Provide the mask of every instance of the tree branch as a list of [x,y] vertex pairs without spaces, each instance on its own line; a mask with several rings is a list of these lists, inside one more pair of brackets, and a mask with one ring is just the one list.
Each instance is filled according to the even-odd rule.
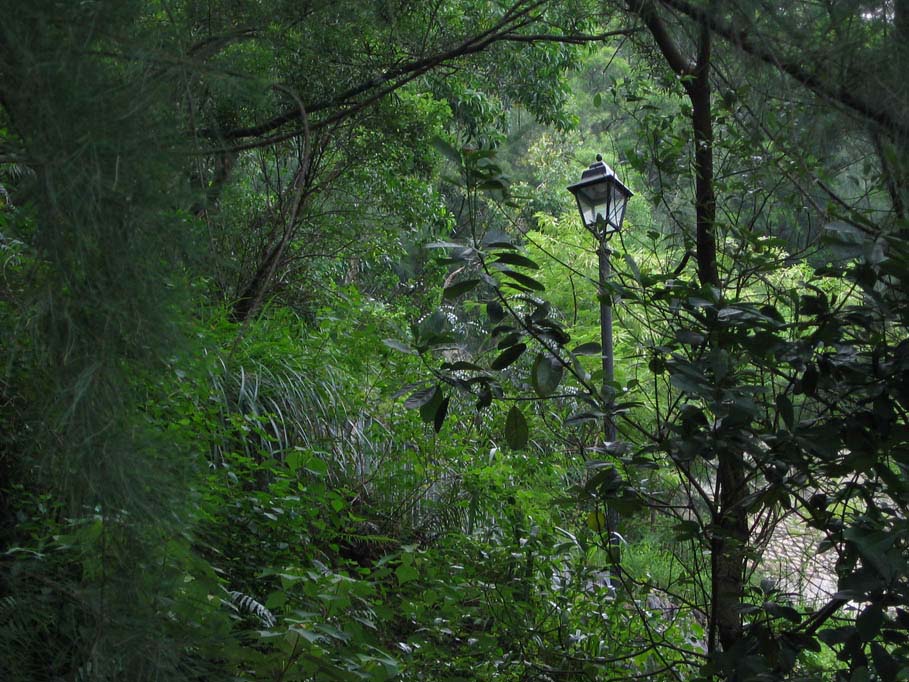
[[[553,1],[551,0],[518,0],[499,22],[489,29],[465,40],[448,50],[406,63],[352,87],[328,99],[305,105],[308,116],[332,108],[342,108],[369,91],[378,89],[384,95],[443,63],[483,51],[494,43],[515,36],[515,31],[533,22],[529,15],[535,10]],[[208,129],[201,132],[204,136],[229,140],[258,137],[272,132],[284,125],[300,117],[300,106],[293,106],[269,120],[254,126],[223,131]],[[370,97],[367,101],[374,102],[377,97]]]
[[[846,107],[871,122],[904,138],[909,138],[909,125],[896,119],[888,112],[857,96],[854,90],[824,82],[818,75],[809,71],[799,63],[781,58],[770,50],[755,43],[746,31],[736,29],[716,17],[709,11],[696,7],[686,0],[658,0],[664,5],[680,12],[707,27],[713,32],[748,54],[776,68],[794,79],[818,95]],[[638,0],[636,4],[643,4]]]
[[566,44],[586,44],[594,42],[601,42],[611,37],[632,35],[638,32],[638,29],[621,29],[593,35],[585,34],[564,35],[554,34],[520,34],[512,33],[502,36],[501,40],[512,42],[524,42],[528,43],[545,42],[552,42]]
[[[696,66],[681,53],[671,36],[665,24],[656,12],[652,0],[628,0],[627,5],[630,10],[640,16],[655,40],[661,52],[672,70],[679,76],[692,76]],[[682,82],[686,90],[691,86],[684,78]]]

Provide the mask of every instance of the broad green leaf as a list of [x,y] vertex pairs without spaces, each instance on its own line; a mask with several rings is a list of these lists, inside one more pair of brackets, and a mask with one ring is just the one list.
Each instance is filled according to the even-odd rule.
[[480,282],[482,280],[474,278],[461,281],[453,284],[445,288],[443,292],[443,299],[448,300],[454,299],[476,287]]
[[774,307],[769,305],[764,305],[759,310],[762,315],[778,323],[783,324],[785,323],[785,320],[781,313]]
[[697,346],[703,344],[706,339],[702,334],[690,330],[680,329],[675,332],[676,339],[681,343],[686,345]]
[[896,657],[877,641],[871,644],[872,659],[876,670],[882,682],[896,682],[898,679],[904,681],[909,679],[909,666],[906,662],[904,648],[902,655]]
[[539,330],[541,334],[555,341],[560,347],[564,346],[571,340],[570,337],[559,324],[551,320],[544,320],[534,325]]
[[790,606],[770,601],[764,602],[764,609],[771,615],[778,618],[783,618],[794,623],[799,623],[801,620],[801,616],[797,610]]
[[897,541],[897,535],[880,530],[869,531],[857,526],[850,526],[843,531],[844,538],[854,545],[868,567],[873,567],[883,579],[889,581],[906,569],[900,551],[893,551],[893,546]]
[[277,590],[270,593],[266,599],[265,603],[265,607],[269,609],[275,609],[284,606],[287,600],[287,593],[283,590]]
[[703,533],[701,526],[697,521],[691,520],[683,520],[673,526],[674,535],[676,540],[683,541],[699,538]]
[[518,250],[518,246],[513,243],[509,241],[502,240],[498,240],[488,241],[484,240],[483,245],[489,248],[503,249]]
[[417,335],[421,339],[432,339],[444,334],[448,330],[449,324],[447,316],[441,311],[437,310],[418,322],[416,326]]
[[516,282],[534,291],[545,291],[545,286],[533,278],[522,273],[510,270],[503,270],[502,273]]
[[794,427],[794,411],[792,403],[786,394],[781,393],[776,396],[776,406],[787,428],[791,431]]
[[518,343],[505,349],[490,365],[491,369],[496,370],[500,370],[506,368],[518,359],[523,354],[526,349],[526,344],[522,343]]
[[588,513],[587,522],[587,526],[592,530],[599,533],[606,531],[607,527],[607,516],[603,511],[597,510],[592,510]]
[[623,486],[623,482],[621,476],[612,464],[608,462],[593,462],[588,464],[588,469],[592,472],[584,487],[589,491],[595,491],[601,497],[610,499],[616,496],[621,490]]
[[507,182],[503,176],[498,176],[500,177],[492,178],[481,182],[476,186],[480,190],[492,192],[505,192],[508,188]]
[[446,418],[450,397],[448,396],[441,400],[436,410],[433,421],[436,433],[440,432]]
[[629,515],[637,512],[646,505],[642,500],[632,494],[626,489],[621,497],[614,497],[609,500],[609,506],[617,512],[624,515]]
[[402,585],[415,580],[419,578],[419,571],[411,564],[401,564],[396,568],[395,573],[398,582]]
[[600,355],[602,351],[602,348],[600,344],[595,342],[589,342],[578,346],[572,351],[574,355],[583,356]]
[[477,393],[476,409],[480,410],[489,406],[492,404],[493,395],[488,383],[485,383]]
[[534,261],[527,257],[517,253],[511,252],[497,254],[496,262],[525,267],[531,269],[539,269],[539,265]]
[[460,151],[444,139],[437,137],[432,142],[433,147],[455,165],[459,167],[462,165],[462,155]]
[[506,444],[517,451],[526,447],[529,439],[528,425],[520,409],[516,406],[512,406],[506,418],[505,431]]
[[877,636],[884,622],[884,615],[881,605],[873,603],[866,607],[857,618],[855,625],[858,632],[864,641],[871,641]]
[[406,400],[404,404],[407,409],[416,409],[420,408],[427,403],[433,400],[438,389],[435,385],[431,387],[422,389],[415,392]]
[[802,377],[796,383],[796,393],[801,393],[812,397],[816,392],[820,376],[817,367],[813,364],[809,364],[806,369]]
[[511,289],[527,294],[534,292],[531,288],[521,284],[515,281],[506,280],[498,284],[503,288]]
[[508,334],[498,341],[497,346],[498,350],[503,350],[519,343],[523,337],[522,333],[513,332]]
[[837,221],[826,224],[822,237],[822,242],[840,259],[859,258],[865,251],[865,246],[870,238],[854,226],[845,222]]
[[501,230],[494,229],[487,232],[482,238],[481,242],[484,247],[488,249],[500,249],[519,250],[514,241],[513,237]]
[[328,471],[328,464],[313,453],[300,448],[295,448],[287,453],[284,462],[291,471],[297,471],[302,469],[311,474],[321,477],[327,475]]
[[427,423],[434,422],[437,411],[443,399],[441,388],[437,387],[430,400],[424,403],[420,408],[420,415],[422,420]]
[[301,625],[295,625],[290,628],[290,631],[298,635],[306,640],[310,643],[316,643],[322,641],[325,637],[321,634],[313,631]]
[[800,312],[804,315],[814,315],[818,316],[825,315],[829,309],[829,303],[826,295],[822,293],[819,295],[802,295],[799,301]]
[[561,363],[551,355],[540,353],[535,359],[531,374],[531,381],[534,391],[541,397],[546,397],[552,394],[556,389],[561,381],[564,369]]
[[575,426],[584,423],[601,419],[605,416],[605,413],[599,412],[589,411],[574,414],[565,419],[565,424],[569,426]]
[[345,642],[349,641],[351,637],[349,634],[332,625],[325,623],[315,623],[314,628],[325,634],[330,638],[338,641]]

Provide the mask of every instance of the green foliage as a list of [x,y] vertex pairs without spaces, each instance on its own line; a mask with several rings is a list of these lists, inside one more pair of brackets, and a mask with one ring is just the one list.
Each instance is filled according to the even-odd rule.
[[[546,397],[560,384],[562,395],[547,404],[569,427],[619,414],[628,426],[622,443],[585,446],[609,455],[604,461],[590,462],[581,500],[630,513],[646,505],[676,519],[673,544],[693,550],[668,561],[680,573],[674,582],[661,575],[662,590],[669,582],[672,598],[707,613],[718,592],[710,567],[696,558],[702,552],[722,554],[722,542],[749,543],[748,529],[718,528],[726,504],[739,505],[741,518],[767,519],[763,532],[772,533],[775,515],[822,497],[805,521],[826,535],[822,547],[838,547],[839,591],[825,609],[803,613],[784,601],[741,592],[744,634],[731,651],[714,652],[703,672],[730,677],[793,673],[801,652],[820,651],[821,641],[836,648],[839,660],[862,666],[870,655],[887,677],[897,675],[896,657],[902,650],[869,643],[883,632],[883,611],[877,606],[865,610],[853,625],[823,628],[847,599],[900,601],[904,548],[901,537],[904,486],[899,482],[901,435],[881,449],[899,421],[884,383],[891,370],[875,373],[866,362],[900,363],[904,332],[900,278],[903,239],[853,214],[854,225],[830,224],[825,236],[823,268],[793,263],[785,267],[787,241],[733,226],[727,231],[720,262],[727,278],[722,289],[692,283],[684,277],[685,256],[677,269],[660,249],[675,241],[656,231],[620,242],[625,263],[606,295],[627,315],[617,346],[633,359],[614,388],[631,394],[616,406],[596,387],[596,378],[569,344],[576,332],[580,341],[595,338],[592,314],[574,313],[571,326],[553,303],[569,304],[580,296],[558,285],[565,269],[535,267],[545,254],[584,283],[594,280],[592,258],[564,245],[571,229],[543,216],[540,233],[524,232],[530,251],[521,256],[518,238],[505,239],[479,222],[486,211],[474,210],[468,239],[443,244],[460,279],[449,285],[451,301],[467,295],[486,307],[488,340],[473,344],[459,365],[441,364],[444,381],[473,397],[482,409],[493,399],[518,395]],[[717,473],[732,457],[738,464],[740,500],[733,503],[714,490]],[[533,437],[519,409],[511,407],[503,432],[506,443],[519,449]],[[854,497],[876,509],[847,517],[831,514],[829,503],[846,504]],[[471,159],[464,157],[468,200],[477,203],[482,180],[470,185]],[[533,276],[501,264],[506,259],[535,271]],[[677,475],[660,478],[651,473],[669,465]],[[870,483],[837,487],[843,476]],[[903,642],[902,635],[892,634],[889,643]],[[715,611],[707,617],[716,628]]]
[[[726,6],[700,3],[623,3],[485,0],[270,2],[0,3],[0,638],[0,678],[12,680],[470,680],[769,679],[902,680],[909,655],[907,278],[904,55],[905,2]],[[666,67],[647,26],[651,11],[664,19],[668,38],[686,50],[700,23],[714,32],[711,84],[718,285],[697,283],[694,262],[705,255],[697,235],[688,77]],[[612,276],[600,284],[597,253],[564,188],[601,151],[635,190],[622,233],[610,239]],[[760,555],[781,522],[808,525],[833,555],[835,592],[818,605],[771,579]],[[600,302],[610,302],[615,316],[616,380],[603,385]]]

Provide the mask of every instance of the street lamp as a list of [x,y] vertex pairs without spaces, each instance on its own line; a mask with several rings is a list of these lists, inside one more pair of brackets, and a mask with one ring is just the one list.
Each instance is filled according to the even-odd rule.
[[[567,187],[576,198],[583,224],[596,237],[598,246],[600,318],[603,374],[602,381],[603,399],[612,402],[610,397],[612,389],[610,385],[614,379],[614,355],[612,333],[612,313],[611,298],[608,288],[608,281],[611,271],[609,256],[608,240],[621,229],[627,203],[632,193],[618,178],[613,170],[602,161],[602,156],[598,154],[595,163],[582,173],[581,180]],[[611,442],[616,440],[615,423],[610,413],[604,419],[604,440]]]
[[[598,154],[595,163],[582,173],[581,180],[568,187],[576,199],[583,223],[596,239],[598,245],[600,321],[602,356],[602,397],[607,403],[606,414],[603,419],[604,439],[608,442],[617,441],[617,431],[611,408],[613,391],[611,385],[614,379],[614,360],[611,295],[607,286],[611,272],[608,243],[609,239],[621,229],[627,203],[632,193],[618,178],[613,170],[602,161],[602,156]],[[612,509],[606,509],[606,521],[608,551],[614,565],[619,571],[618,516]]]
[[585,226],[601,242],[616,232],[620,231],[624,217],[627,201],[633,194],[618,178],[613,170],[602,161],[602,156],[598,154],[596,162],[583,172],[580,181],[568,187],[576,199]]

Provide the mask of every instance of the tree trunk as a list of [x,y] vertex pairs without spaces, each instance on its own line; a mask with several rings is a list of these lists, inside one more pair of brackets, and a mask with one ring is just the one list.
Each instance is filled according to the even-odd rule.
[[303,159],[295,175],[290,191],[289,203],[285,207],[280,216],[283,227],[282,237],[268,249],[253,276],[233,305],[230,317],[234,322],[245,322],[253,318],[259,311],[273,285],[276,274],[286,264],[287,248],[296,234],[300,220],[301,211],[309,189],[309,179],[312,174],[309,136],[307,134],[304,149]]
[[713,183],[713,140],[711,94],[709,79],[711,46],[710,30],[703,25],[700,30],[697,61],[693,70],[693,78],[686,87],[692,106],[692,124],[694,133],[696,186],[696,257],[699,281],[704,285],[720,286],[717,268],[717,259],[715,229],[716,201]]
[[[900,221],[905,221],[907,217],[907,196],[909,189],[909,138],[899,132],[895,132],[892,148],[876,139],[876,148],[879,155],[887,189],[890,194],[895,214]],[[905,123],[909,94],[906,89],[905,76],[909,67],[909,0],[897,0],[894,4],[894,30],[892,36],[892,45],[893,65],[889,81],[893,91],[894,107],[898,115]]]
[[[683,55],[651,2],[647,0],[628,0],[628,7],[640,14],[670,67],[680,77],[692,105],[691,117],[694,141],[696,232],[696,260],[700,284],[720,287],[715,229],[716,213],[713,167],[713,138],[710,81],[711,31],[703,20],[699,30],[696,59],[692,62]],[[718,452],[717,495],[710,539],[712,553],[711,600],[711,613],[708,645],[711,652],[715,651],[718,642],[724,651],[729,651],[742,636],[740,608],[745,586],[744,579],[748,538],[747,514],[743,501],[747,494],[745,462],[740,452],[727,450]]]

